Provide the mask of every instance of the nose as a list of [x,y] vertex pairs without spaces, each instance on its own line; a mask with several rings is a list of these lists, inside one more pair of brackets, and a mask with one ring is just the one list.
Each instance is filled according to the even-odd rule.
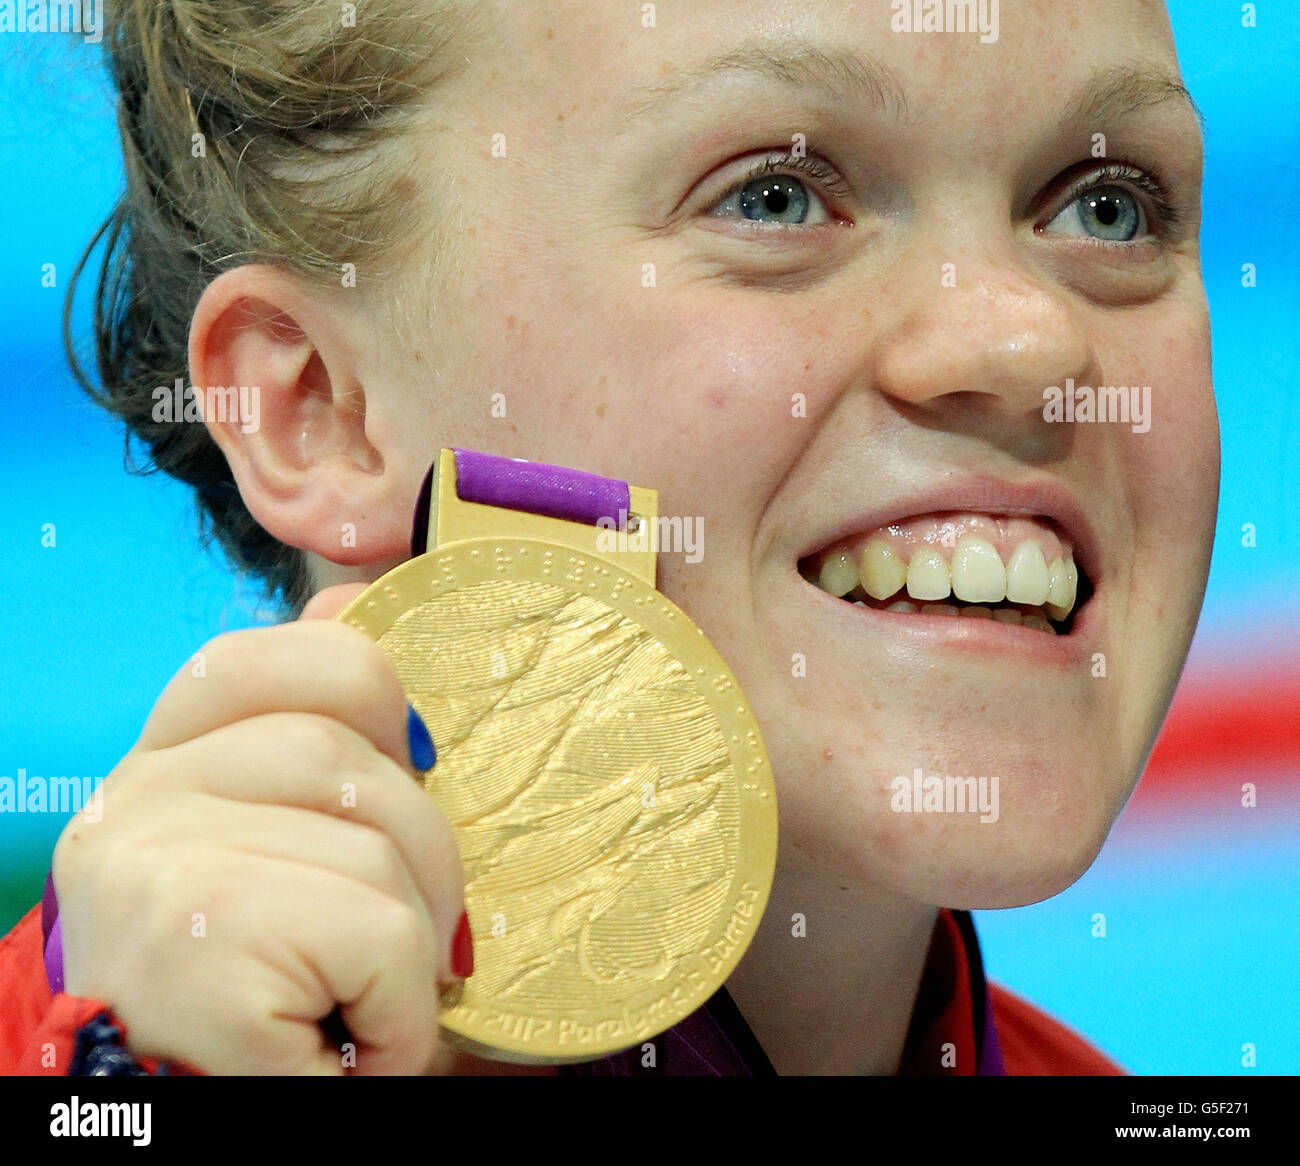
[[1095,354],[1077,312],[1066,293],[1007,256],[979,256],[968,253],[956,260],[908,261],[911,274],[894,299],[896,314],[875,346],[874,385],[886,395],[931,413],[977,412],[986,422],[995,417],[1022,423],[1034,416],[1042,423],[1044,390],[1071,377],[1082,383],[1094,367]]

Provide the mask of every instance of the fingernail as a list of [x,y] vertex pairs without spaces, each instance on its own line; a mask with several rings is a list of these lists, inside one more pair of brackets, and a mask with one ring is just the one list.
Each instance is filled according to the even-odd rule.
[[473,944],[467,913],[462,911],[452,945],[451,962],[453,974],[460,978],[466,978],[473,974],[474,967]]
[[436,762],[436,750],[428,728],[413,705],[408,703],[408,734],[411,758],[414,768],[422,772],[433,768]]

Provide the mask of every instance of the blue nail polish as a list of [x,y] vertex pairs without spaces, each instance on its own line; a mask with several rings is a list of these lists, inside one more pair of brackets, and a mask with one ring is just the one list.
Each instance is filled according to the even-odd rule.
[[434,767],[437,758],[435,746],[427,727],[414,706],[408,703],[408,734],[411,758],[415,769],[424,772]]

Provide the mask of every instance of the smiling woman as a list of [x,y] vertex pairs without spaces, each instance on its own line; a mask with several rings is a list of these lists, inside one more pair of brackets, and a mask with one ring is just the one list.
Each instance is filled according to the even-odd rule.
[[[296,0],[236,9],[179,1],[119,5],[108,32],[129,178],[100,287],[99,394],[170,472],[196,487],[224,545],[298,614],[331,616],[410,554],[413,504],[443,446],[573,468],[658,489],[658,515],[710,533],[702,554],[659,553],[656,586],[704,632],[744,690],[766,743],[779,807],[779,851],[767,909],[724,988],[678,1025],[568,1073],[1117,1073],[1106,1056],[986,978],[968,910],[1020,906],[1058,894],[1088,870],[1133,789],[1172,696],[1198,618],[1214,526],[1219,466],[1208,316],[1199,263],[1201,136],[1161,2],[1101,0],[1080,7],[1030,0],[1000,14],[996,36],[896,30],[892,3],[667,0],[654,6],[481,2],[367,8],[334,27]],[[575,828],[572,852],[523,872],[570,897],[529,926],[518,967],[493,964],[516,920],[462,913],[463,890],[483,871],[485,838],[502,847],[580,806],[590,772],[565,752],[563,733],[592,654],[575,651],[551,722],[473,654],[485,628],[531,645],[537,620],[506,603],[481,616],[467,610],[454,664],[483,681],[447,698],[465,735],[528,722],[528,748],[499,748],[467,819],[411,783],[403,672],[354,629],[315,618],[220,638],[204,648],[205,678],[178,674],[106,788],[103,825],[64,832],[53,865],[67,991],[49,1001],[37,911],[0,962],[4,990],[47,994],[0,1035],[12,1063],[101,1009],[120,1019],[134,1053],[214,1072],[496,1072],[479,1054],[440,1041],[431,965],[454,993],[472,930],[482,979],[522,991],[547,965],[546,942],[590,955],[593,930],[569,922],[623,918],[573,863],[591,838]],[[154,420],[151,390],[185,375],[193,385],[258,385],[260,422]],[[1149,386],[1144,427],[1048,415],[1044,392],[1064,384]],[[631,798],[628,820],[602,819],[613,855],[653,837]],[[209,900],[230,912],[197,957],[185,929]],[[700,854],[715,846],[707,781],[691,803]],[[621,791],[671,759],[637,756],[601,787]],[[653,899],[665,918],[716,895],[712,884]],[[545,755],[547,785],[512,784],[524,753]],[[671,693],[646,681],[645,698],[672,721]],[[627,966],[651,967],[651,954],[627,943]],[[339,811],[346,782],[364,793]]]

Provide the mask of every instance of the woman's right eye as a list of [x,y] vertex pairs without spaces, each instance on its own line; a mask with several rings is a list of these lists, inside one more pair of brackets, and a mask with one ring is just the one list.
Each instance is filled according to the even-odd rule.
[[767,224],[774,228],[811,227],[839,221],[817,189],[824,190],[832,198],[848,199],[851,192],[833,166],[816,156],[789,152],[779,155],[769,155],[751,166],[706,213],[712,217]]
[[810,190],[803,181],[788,174],[772,173],[749,179],[731,191],[710,213],[715,217],[742,218],[749,221],[774,223],[780,225],[815,225],[832,221],[830,213],[822,199]]

